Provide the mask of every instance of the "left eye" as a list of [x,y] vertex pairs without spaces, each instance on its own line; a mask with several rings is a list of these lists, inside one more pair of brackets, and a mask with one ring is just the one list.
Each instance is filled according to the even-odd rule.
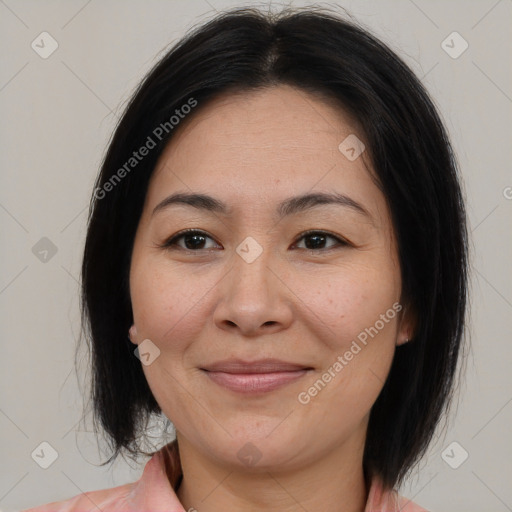
[[[341,246],[348,245],[346,241],[343,240],[338,237],[322,231],[308,231],[310,232],[303,233],[298,240],[310,240],[313,242],[309,244],[306,244],[305,250],[326,249],[330,249],[337,246]],[[324,245],[326,239],[330,239],[329,238],[336,241],[336,244],[326,248],[324,247],[319,247],[320,245]],[[306,246],[309,245],[310,247]]]
[[[162,246],[168,249],[176,248],[197,252],[201,250],[212,249],[212,247],[205,247],[207,239],[214,240],[204,232],[197,230],[186,230],[174,236]],[[314,251],[331,249],[337,246],[345,246],[349,244],[346,241],[338,237],[323,231],[308,231],[300,236],[297,241],[303,240],[311,242],[305,242],[306,247],[298,247],[302,249]],[[323,247],[328,239],[334,240],[336,243],[328,247]],[[185,242],[184,246],[177,243],[182,240]],[[295,241],[294,246],[299,245]]]

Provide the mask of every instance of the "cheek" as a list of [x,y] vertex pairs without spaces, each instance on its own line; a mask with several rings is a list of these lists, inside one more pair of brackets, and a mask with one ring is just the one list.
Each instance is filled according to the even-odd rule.
[[215,285],[215,279],[207,273],[195,274],[188,271],[184,272],[177,268],[147,258],[142,265],[135,265],[131,271],[130,285],[131,297],[134,317],[140,340],[148,338],[162,350],[169,351],[174,353],[182,351],[192,340],[198,336],[206,319],[204,310],[208,299],[208,291]]
[[[177,268],[158,261],[152,261],[146,256],[143,265],[134,265],[131,273],[130,286],[134,319],[137,326],[139,342],[149,338],[158,348],[160,352],[154,364],[143,365],[142,369],[155,398],[163,408],[165,413],[181,426],[181,421],[190,421],[200,414],[190,404],[190,386],[182,386],[190,376],[187,371],[191,365],[187,363],[187,355],[194,342],[200,339],[207,316],[205,310],[208,290],[215,284],[215,279],[210,280],[206,272],[201,277],[189,271],[184,272]],[[177,419],[173,411],[177,410],[181,411]]]
[[[393,273],[384,265],[348,266],[342,269],[338,268],[329,276],[320,276],[303,283],[303,288],[297,292],[303,294],[304,302],[313,314],[306,315],[311,319],[310,329],[321,353],[321,367],[312,378],[301,403],[315,401],[315,407],[327,407],[335,411],[359,411],[354,420],[367,412],[377,397],[386,379],[394,355],[398,318],[402,307],[399,303],[399,281]],[[334,413],[332,420],[336,422],[340,419]]]
[[397,310],[402,309],[397,303],[399,296],[399,282],[394,274],[384,265],[375,265],[354,265],[338,266],[331,272],[313,274],[308,278],[297,279],[296,295],[301,298],[305,310],[310,309],[311,328],[325,332],[324,341],[331,350],[342,350],[359,336],[364,341],[365,334],[374,327],[385,337],[391,335],[396,323]]
[[334,273],[323,294],[316,292],[317,300],[313,302],[317,327],[325,326],[328,335],[323,338],[323,348],[322,367],[303,390],[299,403],[311,405],[318,414],[329,411],[327,423],[333,426],[346,424],[348,428],[355,428],[359,421],[366,416],[381,390],[387,377],[394,354],[398,319],[402,306],[398,303],[400,279],[384,264],[353,267]]

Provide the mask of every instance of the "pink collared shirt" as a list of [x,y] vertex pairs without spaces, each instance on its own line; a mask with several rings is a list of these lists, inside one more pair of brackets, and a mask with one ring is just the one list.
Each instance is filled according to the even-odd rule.
[[[63,501],[55,502],[22,511],[20,512],[95,512],[99,510],[103,512],[194,512],[194,508],[186,511],[175,493],[182,475],[180,460],[176,442],[175,440],[153,454],[151,458],[146,464],[141,478],[136,482],[108,489],[87,492]],[[428,512],[404,497],[399,496],[396,491],[384,491],[378,480],[374,480],[371,485],[368,498],[364,512]]]

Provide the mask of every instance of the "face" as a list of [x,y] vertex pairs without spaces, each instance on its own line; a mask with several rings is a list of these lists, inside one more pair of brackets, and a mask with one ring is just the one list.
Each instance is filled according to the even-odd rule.
[[[130,274],[130,289],[136,330],[131,339],[150,355],[142,368],[157,402],[180,436],[202,453],[231,466],[247,466],[252,456],[259,468],[299,466],[344,448],[362,453],[369,413],[386,379],[397,343],[405,341],[407,329],[400,303],[401,283],[396,243],[385,198],[372,180],[363,154],[357,158],[354,135],[364,142],[364,136],[345,112],[313,96],[285,85],[250,93],[224,96],[186,120],[160,158],[151,179],[134,244]],[[209,195],[216,201],[175,202],[166,199],[175,193]],[[337,202],[292,199],[306,194],[324,194],[340,198]]]

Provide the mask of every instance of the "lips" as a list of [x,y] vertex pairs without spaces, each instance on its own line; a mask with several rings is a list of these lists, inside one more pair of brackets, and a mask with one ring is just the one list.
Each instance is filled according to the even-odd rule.
[[299,364],[273,359],[267,359],[250,362],[237,359],[232,359],[215,362],[200,369],[205,371],[206,375],[217,384],[236,392],[245,393],[263,393],[277,389],[298,379],[307,374],[311,367]]
[[303,365],[286,362],[276,359],[263,359],[252,362],[248,362],[238,359],[231,359],[220,361],[204,367],[202,369],[209,371],[216,371],[235,374],[264,373],[268,373],[292,371],[302,370],[312,368],[306,365]]

